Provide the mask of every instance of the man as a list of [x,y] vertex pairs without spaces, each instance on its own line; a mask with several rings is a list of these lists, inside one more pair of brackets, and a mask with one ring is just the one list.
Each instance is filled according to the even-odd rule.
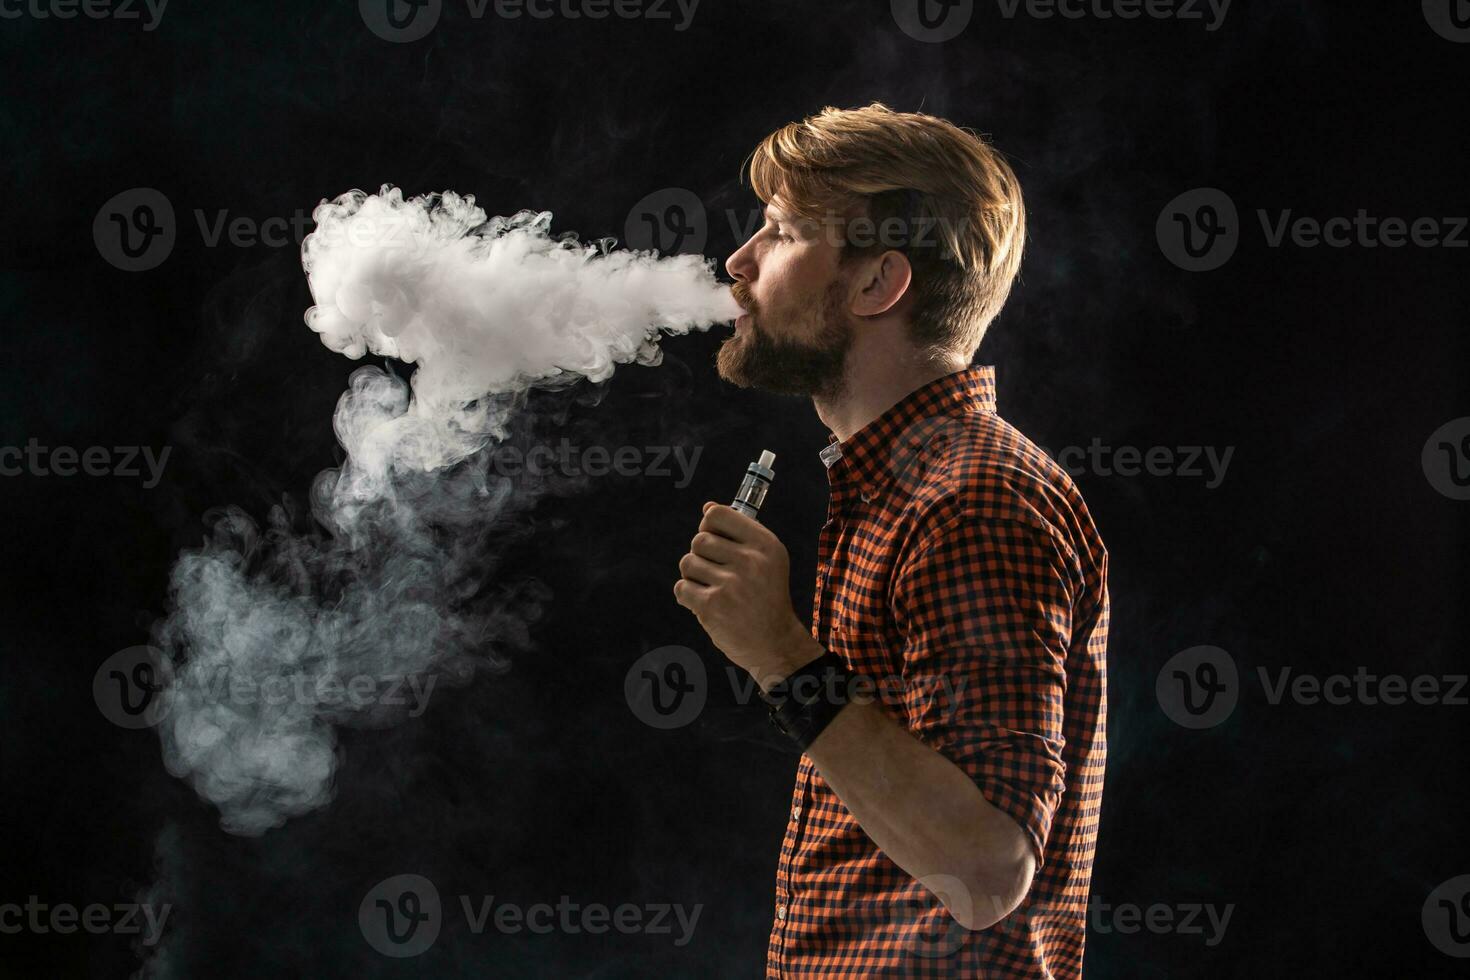
[[773,707],[773,720],[803,749],[778,874],[766,976],[939,976],[1077,978],[1080,972],[1105,757],[1106,553],[1079,493],[1065,472],[996,413],[993,369],[969,365],[985,331],[1004,303],[1020,263],[1026,220],[1016,176],[995,150],[974,134],[940,119],[875,105],[853,110],[827,110],[769,135],[748,160],[752,186],[765,205],[765,224],[726,262],[743,315],[717,355],[721,376],[735,384],[810,397],[833,438],[822,454],[830,484],[829,519],[820,532],[817,589],[810,632],[792,610],[786,549],[767,528],[728,507],[709,502],[674,591],[726,656],[751,673]]

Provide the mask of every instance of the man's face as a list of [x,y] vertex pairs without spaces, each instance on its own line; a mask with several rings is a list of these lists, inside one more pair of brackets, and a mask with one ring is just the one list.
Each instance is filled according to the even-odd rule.
[[726,260],[727,270],[736,281],[731,293],[747,312],[736,321],[735,333],[724,341],[718,353],[717,365],[721,378],[743,387],[755,387],[781,394],[833,397],[842,391],[845,361],[853,338],[853,324],[847,308],[847,281],[840,268],[840,250],[818,223],[800,219],[776,199],[765,207],[765,222],[754,236]]

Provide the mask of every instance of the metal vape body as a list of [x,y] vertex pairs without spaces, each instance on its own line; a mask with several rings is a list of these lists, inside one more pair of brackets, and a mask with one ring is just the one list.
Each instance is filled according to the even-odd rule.
[[765,499],[774,476],[772,467],[775,460],[775,454],[769,451],[762,451],[758,461],[750,463],[738,492],[731,504],[732,508],[753,519],[759,519],[759,511]]

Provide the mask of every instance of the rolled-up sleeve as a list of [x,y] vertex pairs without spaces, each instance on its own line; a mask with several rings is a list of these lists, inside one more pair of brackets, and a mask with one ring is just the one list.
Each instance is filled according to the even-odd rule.
[[969,509],[940,520],[923,536],[895,574],[892,597],[895,624],[902,641],[903,701],[908,727],[918,738],[966,771],[989,802],[1013,818],[1031,840],[1041,867],[1052,820],[1065,786],[1063,706],[1066,683],[1065,667],[1072,626],[1072,559],[1066,547],[1044,527],[1020,521],[985,519]]

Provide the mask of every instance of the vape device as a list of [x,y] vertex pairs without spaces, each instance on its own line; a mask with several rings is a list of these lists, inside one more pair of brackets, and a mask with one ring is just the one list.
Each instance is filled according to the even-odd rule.
[[758,460],[749,464],[745,476],[731,507],[744,515],[759,520],[759,511],[765,499],[774,475],[772,467],[775,460],[775,453],[763,450]]

